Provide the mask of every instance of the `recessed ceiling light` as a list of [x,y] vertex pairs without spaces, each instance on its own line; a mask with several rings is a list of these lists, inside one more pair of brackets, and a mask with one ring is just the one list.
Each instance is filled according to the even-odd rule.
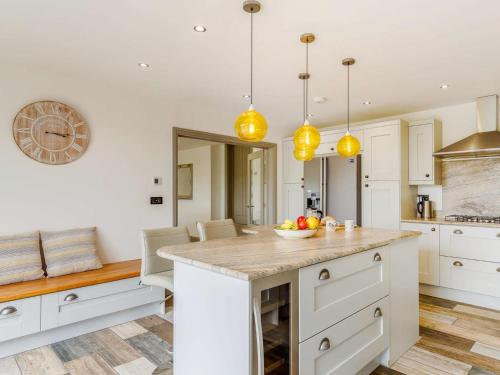
[[327,99],[326,97],[318,96],[316,97],[314,97],[313,100],[315,103],[320,104],[324,103],[328,100]]
[[364,101],[363,104],[366,105],[371,105],[372,104],[371,101],[367,100],[369,101]]
[[194,28],[195,31],[198,32],[206,32],[207,28],[205,26],[201,25],[195,25]]
[[241,96],[244,98],[248,98],[246,99],[250,98],[250,95],[246,94]]
[[449,88],[449,84],[445,83],[444,83],[440,85],[440,88],[443,89],[447,89]]
[[141,68],[145,69],[150,67],[150,65],[146,63],[142,62],[140,62],[139,61],[138,66]]

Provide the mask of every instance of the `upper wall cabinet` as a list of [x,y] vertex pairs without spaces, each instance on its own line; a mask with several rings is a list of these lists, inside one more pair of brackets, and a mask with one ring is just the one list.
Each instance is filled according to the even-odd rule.
[[380,126],[364,129],[364,147],[362,169],[363,181],[399,181],[401,178],[401,154],[400,131],[400,125],[396,124]]
[[[316,156],[324,156],[328,155],[337,154],[337,144],[340,139],[345,135],[346,129],[342,130],[328,131],[321,132],[321,142],[315,153]],[[351,130],[351,134],[359,140],[361,144],[361,149],[363,149],[363,130]]]
[[283,159],[282,163],[283,167],[283,183],[287,183],[302,184],[303,180],[304,168],[304,163],[295,159],[294,154],[294,144],[293,140],[287,139],[283,141]]
[[412,185],[428,185],[432,184],[439,185],[441,182],[441,167],[439,158],[433,157],[433,153],[441,148],[441,127],[440,123],[434,120],[426,120],[424,121],[413,122],[409,124],[409,183]]

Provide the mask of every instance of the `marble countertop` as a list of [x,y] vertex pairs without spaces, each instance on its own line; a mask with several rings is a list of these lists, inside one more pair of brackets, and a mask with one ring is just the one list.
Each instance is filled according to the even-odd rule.
[[322,228],[311,238],[299,240],[286,240],[276,235],[270,225],[244,230],[248,235],[238,237],[162,247],[157,251],[158,255],[176,262],[181,262],[248,281],[257,279],[346,256],[383,246],[403,238],[418,236],[420,232],[377,229],[357,228],[352,232],[339,231],[335,232],[327,232]]
[[471,222],[459,222],[445,221],[444,218],[433,218],[429,219],[415,218],[410,218],[406,219],[402,219],[401,222],[410,223],[421,223],[445,225],[449,225],[470,226],[490,228],[500,228],[500,224],[477,223]]

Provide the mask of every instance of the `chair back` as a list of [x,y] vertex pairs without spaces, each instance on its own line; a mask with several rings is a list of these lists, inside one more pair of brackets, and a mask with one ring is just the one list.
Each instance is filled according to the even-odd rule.
[[238,235],[236,227],[232,219],[225,219],[221,220],[217,220],[205,222],[198,222],[197,227],[200,241],[205,241],[213,239],[219,239],[224,238],[237,237]]
[[173,262],[158,256],[156,252],[160,247],[172,245],[188,243],[191,242],[187,227],[173,227],[171,228],[164,228],[144,230],[141,231],[142,243],[142,251],[141,276],[145,276],[161,272],[168,271],[173,269]]

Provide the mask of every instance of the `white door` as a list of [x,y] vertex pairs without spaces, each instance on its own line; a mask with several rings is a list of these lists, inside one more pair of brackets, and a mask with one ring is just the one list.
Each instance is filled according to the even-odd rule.
[[294,156],[294,144],[293,140],[284,140],[283,143],[283,159],[282,163],[283,167],[283,181],[285,184],[290,183],[300,183],[303,181],[304,167],[304,162],[296,160]]
[[362,226],[366,227],[390,229],[399,229],[400,217],[400,206],[399,181],[370,181],[364,183],[362,189]]
[[425,124],[421,125],[410,126],[409,131],[409,179],[416,182],[420,181],[425,182],[433,180],[434,167],[433,148],[433,124]]
[[264,162],[264,151],[260,150],[260,151],[252,153],[248,155],[248,162],[247,169],[248,173],[247,182],[247,194],[248,202],[247,209],[248,218],[247,223],[251,225],[264,225],[264,187],[265,183]]
[[304,186],[300,183],[298,184],[283,184],[283,195],[284,199],[283,206],[283,220],[289,219],[293,221],[299,216],[304,215],[305,206],[304,203]]
[[396,181],[400,179],[400,150],[399,125],[390,125],[381,127],[364,129],[363,156],[362,172],[364,181],[385,180],[394,180]]
[[410,223],[401,223],[401,229],[404,230],[418,231],[423,234],[419,238],[419,282],[426,284],[439,286],[439,269],[440,249],[439,245],[440,237],[440,225]]

